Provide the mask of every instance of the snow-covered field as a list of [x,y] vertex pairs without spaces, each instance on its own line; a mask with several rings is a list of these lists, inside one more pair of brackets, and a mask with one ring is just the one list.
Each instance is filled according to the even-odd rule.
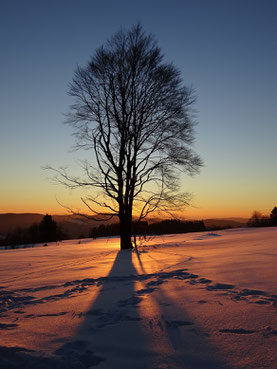
[[158,369],[212,369],[221,368],[246,369],[277,368],[277,228],[237,229],[221,231],[214,233],[194,233],[153,237],[138,251],[120,251],[118,238],[62,242],[44,247],[0,251],[0,368],[37,368]]

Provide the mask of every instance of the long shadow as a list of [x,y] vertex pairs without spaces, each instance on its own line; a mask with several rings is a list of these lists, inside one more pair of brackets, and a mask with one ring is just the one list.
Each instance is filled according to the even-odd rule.
[[140,268],[141,272],[144,272],[142,273],[146,274],[146,272],[144,268],[140,254],[140,251],[139,253],[138,249],[133,250],[135,251],[136,256],[139,263]]
[[73,340],[65,344],[54,353],[61,357],[64,362],[70,363],[74,362],[82,367],[88,368],[97,364],[97,368],[107,368],[111,369],[126,368],[135,368],[132,363],[134,357],[143,358],[143,363],[138,364],[137,368],[141,368],[146,364],[143,355],[141,351],[141,347],[147,346],[147,339],[144,335],[141,328],[141,323],[142,319],[139,315],[138,306],[142,299],[141,297],[135,295],[135,282],[138,277],[137,272],[132,263],[132,250],[118,251],[118,253],[108,276],[104,278],[102,286],[97,297],[88,311],[84,320]]

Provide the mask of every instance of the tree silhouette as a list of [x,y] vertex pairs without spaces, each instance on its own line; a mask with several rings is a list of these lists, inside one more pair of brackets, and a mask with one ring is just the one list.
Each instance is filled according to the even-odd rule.
[[51,169],[57,172],[57,181],[72,189],[89,187],[93,190],[90,195],[80,199],[91,212],[93,219],[110,219],[115,216],[119,217],[120,227],[121,249],[132,248],[131,233],[133,216],[140,221],[152,212],[172,213],[176,208],[180,210],[189,203],[190,194],[180,192],[180,173],[196,174],[203,163],[192,147],[194,136],[194,124],[192,106],[195,100],[191,89],[184,86],[178,70],[173,64],[164,62],[161,51],[152,35],[146,35],[139,24],[126,31],[122,30],[117,33],[103,46],[97,49],[86,67],[76,69],[69,93],[74,99],[67,121],[74,129],[76,140],[76,149],[92,150],[95,162],[83,161],[84,177],[78,177],[68,174],[67,168]]
[[274,207],[271,212],[270,216],[270,220],[272,225],[277,226],[277,207]]
[[40,239],[43,243],[44,242],[56,241],[58,236],[57,233],[57,226],[55,221],[53,220],[51,215],[46,214],[39,225],[39,229]]

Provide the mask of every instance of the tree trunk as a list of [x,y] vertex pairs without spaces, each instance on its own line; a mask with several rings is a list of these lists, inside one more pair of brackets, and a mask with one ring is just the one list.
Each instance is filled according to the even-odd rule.
[[121,250],[133,248],[131,239],[132,235],[132,218],[131,214],[125,213],[126,214],[122,214],[119,216],[120,222],[120,242]]

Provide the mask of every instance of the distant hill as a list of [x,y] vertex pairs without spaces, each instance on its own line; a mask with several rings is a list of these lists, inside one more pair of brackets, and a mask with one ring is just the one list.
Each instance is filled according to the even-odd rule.
[[232,228],[243,227],[247,225],[248,219],[244,218],[224,218],[222,219],[205,219],[204,222],[206,228]]
[[26,228],[30,226],[35,223],[40,223],[44,215],[41,214],[31,213],[16,214],[12,213],[7,213],[3,214],[0,214],[0,234],[5,234],[17,228]]
[[[16,214],[14,213],[6,213],[4,214],[0,214],[0,235],[4,235],[15,230],[19,228],[25,229],[29,227],[35,223],[40,223],[43,218],[45,214],[29,213]],[[70,237],[75,238],[80,236],[87,237],[92,227],[97,226],[104,222],[99,222],[91,220],[87,221],[78,219],[71,215],[52,215],[53,218],[66,234]]]

